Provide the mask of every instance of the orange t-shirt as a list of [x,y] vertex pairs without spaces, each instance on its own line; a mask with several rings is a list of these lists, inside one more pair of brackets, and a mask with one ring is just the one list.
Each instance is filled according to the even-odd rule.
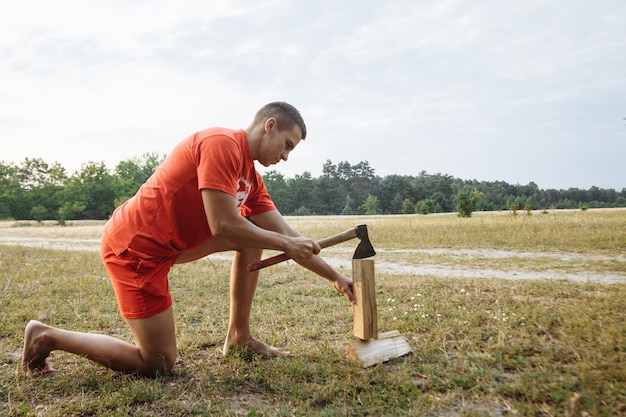
[[220,128],[211,128],[196,133],[179,143],[133,197],[116,209],[103,230],[115,254],[119,254],[130,247],[149,256],[172,256],[182,251],[196,247],[211,236],[201,196],[200,189],[213,189],[222,191],[235,197],[240,214],[247,217],[257,215],[275,208],[260,175],[255,168],[245,131]]

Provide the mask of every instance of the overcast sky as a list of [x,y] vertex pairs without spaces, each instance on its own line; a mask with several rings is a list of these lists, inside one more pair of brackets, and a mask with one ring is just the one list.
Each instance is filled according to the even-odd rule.
[[19,163],[26,157],[61,163],[71,174],[87,161],[104,161],[111,170],[119,161],[151,152],[169,153],[175,144],[193,132],[211,126],[247,128],[256,110],[269,101],[286,100],[300,109],[308,126],[308,137],[277,170],[289,177],[308,171],[319,177],[325,160],[369,163],[378,176],[444,173],[460,178],[526,184],[533,181],[541,188],[626,188],[626,2],[619,0],[464,1],[460,0],[303,1],[273,0],[241,1],[216,0],[0,1],[0,161]]

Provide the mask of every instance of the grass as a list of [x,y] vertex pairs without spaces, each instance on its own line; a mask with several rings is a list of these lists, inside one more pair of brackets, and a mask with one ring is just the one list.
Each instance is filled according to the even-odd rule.
[[[58,373],[32,379],[18,373],[24,325],[32,318],[72,330],[102,332],[133,341],[118,312],[114,296],[97,253],[86,251],[59,251],[0,245],[0,307],[4,316],[0,326],[0,415],[19,416],[149,416],[190,415],[263,416],[291,415],[354,416],[360,415],[491,416],[517,415],[558,416],[610,416],[626,414],[626,284],[577,283],[560,280],[523,281],[376,273],[379,331],[397,330],[408,339],[415,353],[365,370],[346,360],[346,344],[352,337],[352,312],[347,302],[324,281],[290,262],[264,271],[255,300],[252,319],[254,332],[263,340],[291,351],[292,357],[270,360],[240,352],[223,359],[220,354],[228,316],[228,261],[211,259],[174,267],[169,280],[175,304],[179,356],[174,374],[150,379],[112,372],[73,355],[56,351],[51,359]],[[301,232],[316,239],[345,230],[358,222],[367,222],[372,241],[387,262],[411,262],[406,252],[381,249],[478,249],[531,252],[547,255],[503,260],[461,255],[452,256],[443,251],[419,255],[456,268],[477,267],[541,270],[542,264],[552,271],[584,270],[625,275],[623,254],[626,247],[626,211],[600,211],[591,210],[515,216],[478,214],[468,220],[449,216],[398,216],[394,217],[289,219]],[[0,235],[24,233],[52,236],[67,234],[68,228],[51,227],[0,227]],[[552,257],[548,254],[577,254],[571,257]]]
[[[567,252],[591,254],[623,254],[626,250],[625,209],[604,210],[536,212],[532,215],[520,214],[514,216],[507,212],[476,212],[472,218],[459,218],[453,213],[424,216],[390,216],[360,217],[367,224],[371,239],[376,247],[401,249],[432,248],[456,249],[477,248],[543,252]],[[333,225],[337,228],[354,226],[354,220],[349,217],[336,216],[310,222],[306,217],[294,218],[293,223],[298,230],[304,231],[306,235],[314,238],[323,237],[328,231],[328,226]]]

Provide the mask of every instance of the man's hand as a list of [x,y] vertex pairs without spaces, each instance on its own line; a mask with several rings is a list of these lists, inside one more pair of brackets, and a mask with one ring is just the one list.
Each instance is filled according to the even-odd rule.
[[344,276],[333,268],[319,256],[312,256],[318,254],[321,249],[316,242],[300,236],[298,232],[288,225],[282,216],[277,210],[272,210],[255,216],[251,219],[253,223],[262,228],[268,230],[272,230],[287,236],[291,236],[293,244],[288,249],[284,251],[289,257],[308,269],[332,282],[335,289],[346,296],[351,304],[356,304],[356,299],[353,292],[353,284],[352,280]]
[[291,240],[292,242],[289,246],[285,251],[286,255],[295,260],[310,259],[315,253],[315,255],[319,253],[321,249],[319,245],[314,241],[310,239],[297,236],[299,237],[292,237]]
[[340,274],[340,278],[333,282],[333,285],[336,290],[346,296],[351,304],[356,305],[356,299],[353,293],[353,281]]

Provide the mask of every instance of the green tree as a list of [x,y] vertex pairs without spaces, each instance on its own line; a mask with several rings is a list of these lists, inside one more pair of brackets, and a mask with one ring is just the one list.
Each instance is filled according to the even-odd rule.
[[286,214],[296,214],[296,211],[302,207],[306,207],[310,214],[327,214],[322,210],[322,205],[318,203],[316,182],[313,178],[310,172],[306,171],[301,175],[296,175],[294,178],[287,181],[288,192],[287,193],[287,198],[288,202],[285,209],[284,208]]
[[345,206],[345,196],[350,195],[353,200],[358,203],[364,201],[367,195],[374,194],[374,187],[377,181],[374,171],[366,160],[358,163],[359,164],[352,165],[345,160],[336,165],[330,160],[327,160],[323,166],[323,172],[320,178],[316,181],[318,196],[318,201],[323,202],[319,209],[321,214],[337,214],[341,212]]
[[316,190],[319,196],[319,200],[325,202],[319,208],[318,214],[336,214],[340,212],[344,206],[345,202],[344,198],[348,194],[346,184],[337,166],[333,164],[331,160],[327,160],[323,165],[322,174],[316,181]]
[[114,205],[118,206],[131,197],[136,193],[140,186],[144,183],[146,179],[137,158],[120,161],[117,165],[116,165],[112,179],[114,183],[115,198]]
[[401,213],[404,214],[411,214],[415,212],[415,206],[408,198],[403,200],[402,204]]
[[443,211],[452,211],[454,198],[453,190],[454,184],[454,178],[449,175],[444,175],[439,173],[435,174],[429,174],[422,170],[419,175],[412,183],[412,197],[414,201],[419,201],[428,198],[432,199],[442,207]]
[[[61,199],[60,195],[63,188],[64,183],[67,178],[65,170],[59,163],[55,163],[51,166],[39,158],[26,158],[15,173],[15,175],[19,183],[20,191],[17,195],[19,199],[20,211],[13,210],[13,217],[20,219],[31,218],[42,220],[46,218],[52,218],[54,213],[61,204]],[[36,206],[38,208],[33,211]]]
[[304,206],[301,206],[293,212],[293,215],[296,216],[308,216],[312,215],[311,211],[308,208]]
[[158,166],[165,158],[157,153],[145,153],[139,158],[136,157],[121,161],[116,166],[113,173],[113,179],[115,193],[114,206],[118,206],[134,195],[141,186],[154,172]]
[[338,164],[339,179],[344,182],[345,186],[346,194],[351,196],[355,202],[363,201],[370,193],[374,194],[374,187],[377,180],[374,169],[370,166],[368,161],[362,161],[356,164],[352,165],[345,161]]
[[[378,192],[376,194],[382,203],[380,208],[383,212],[398,213],[402,210],[402,202],[410,196],[411,186],[411,178],[407,176],[394,175],[390,175],[381,179]],[[374,194],[371,192],[367,194]]]
[[353,203],[353,199],[349,196],[346,196],[346,203],[341,213],[343,215],[353,215],[354,213],[354,211],[352,207]]
[[380,205],[378,197],[371,195],[369,195],[365,200],[361,206],[360,209],[362,209],[366,215],[375,215],[379,213],[379,205]]
[[31,209],[31,214],[34,220],[35,220],[39,223],[43,223],[42,222],[46,216],[47,212],[46,208],[42,206],[36,206]]
[[389,205],[388,213],[393,214],[397,214],[401,213],[402,209],[402,205],[404,200],[401,194],[397,192]]
[[470,217],[475,210],[478,202],[484,195],[483,193],[475,189],[473,191],[465,190],[461,190],[458,194],[456,198],[456,209],[459,217]]
[[62,207],[57,210],[57,220],[61,225],[65,225],[67,220],[74,219],[81,219],[85,218],[84,213],[87,206],[81,202],[75,201],[73,202],[65,202]]
[[429,214],[439,212],[441,211],[441,206],[433,200],[429,198],[421,200],[415,204],[415,213],[420,214]]
[[12,218],[17,219],[16,212],[20,211],[20,203],[23,202],[22,190],[17,173],[18,173],[18,167],[11,163],[6,165],[4,162],[0,162],[0,219]]
[[115,207],[115,183],[112,176],[109,172],[104,163],[98,163],[91,162],[83,164],[82,168],[69,178],[68,182],[64,190],[64,202],[74,209],[85,207],[78,218],[99,219],[107,219],[112,213]]
[[47,184],[51,184],[61,186],[67,178],[64,168],[57,162],[50,166],[41,158],[25,158],[20,167],[17,174],[22,188],[26,190]]
[[284,176],[276,170],[267,171],[263,176],[263,181],[274,203],[279,211],[283,213],[291,212],[292,211],[289,205],[289,191]]
[[28,190],[24,191],[24,198],[27,204],[31,209],[31,216],[33,212],[32,209],[36,207],[44,207],[44,218],[53,218],[54,214],[62,204],[62,197],[63,185],[56,185],[52,183],[48,183],[46,184],[41,184],[33,187]]

